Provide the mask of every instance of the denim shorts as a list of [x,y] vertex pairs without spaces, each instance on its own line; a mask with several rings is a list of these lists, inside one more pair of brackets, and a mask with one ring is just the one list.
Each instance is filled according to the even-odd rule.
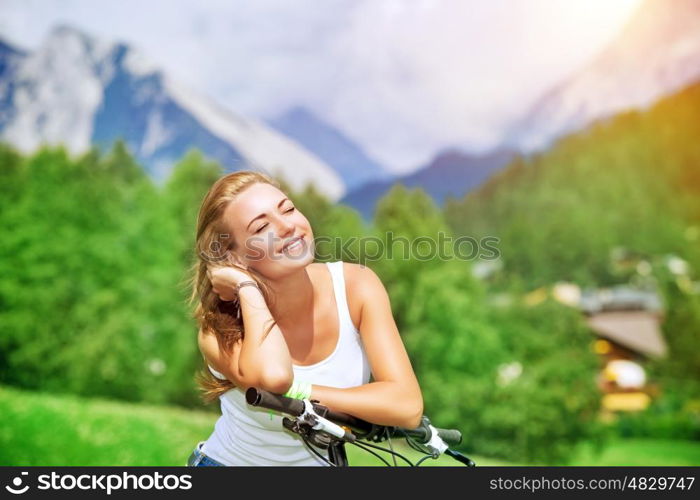
[[188,459],[187,466],[225,466],[225,465],[209,457],[202,452],[201,448],[204,443],[204,441],[198,443],[194,450]]

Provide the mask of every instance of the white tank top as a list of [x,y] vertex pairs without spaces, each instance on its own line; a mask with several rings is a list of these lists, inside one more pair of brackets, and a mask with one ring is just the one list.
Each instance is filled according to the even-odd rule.
[[[276,413],[272,414],[267,410],[250,406],[246,403],[244,390],[236,387],[219,396],[222,414],[217,421],[213,432],[201,449],[204,454],[226,465],[237,466],[321,466],[328,465],[306,448],[300,436],[285,429],[282,424],[282,416]],[[326,264],[331,274],[339,320],[339,337],[335,349],[330,356],[312,365],[293,365],[294,379],[331,387],[346,388],[367,384],[370,379],[370,366],[359,333],[352,322],[347,303],[342,260]],[[222,374],[209,367],[212,374],[218,378],[225,379]],[[324,457],[328,457],[327,450],[316,448]]]

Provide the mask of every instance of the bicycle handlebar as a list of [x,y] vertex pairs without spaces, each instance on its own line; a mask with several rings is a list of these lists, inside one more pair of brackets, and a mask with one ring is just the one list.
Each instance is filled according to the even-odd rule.
[[[305,408],[302,400],[286,397],[250,386],[246,391],[245,395],[247,403],[253,406],[257,406],[298,417],[304,412]],[[313,409],[321,416],[335,423],[355,429],[363,433],[371,433],[377,425],[347,414],[333,411],[322,405],[312,402]],[[424,415],[418,428],[413,429],[394,427],[408,436],[417,438],[423,443],[427,443],[431,438],[430,420]],[[462,438],[461,431],[454,429],[448,429],[434,428],[441,439],[448,445],[456,445],[461,443]]]
[[[247,403],[253,406],[257,406],[298,417],[304,412],[305,408],[302,400],[287,397],[253,387],[249,387],[246,391],[245,395]],[[366,433],[370,432],[373,428],[373,424],[344,413],[335,412],[322,405],[312,402],[313,409],[320,415],[340,425],[344,425]]]
[[[446,444],[453,445],[457,445],[461,443],[462,439],[462,435],[460,431],[455,429],[449,429],[435,428],[439,436]],[[423,443],[429,442],[430,436],[430,430],[428,427],[429,422],[422,421],[420,426],[414,429],[408,429],[402,428],[403,432],[409,436],[417,438]],[[425,420],[428,417],[424,417]]]

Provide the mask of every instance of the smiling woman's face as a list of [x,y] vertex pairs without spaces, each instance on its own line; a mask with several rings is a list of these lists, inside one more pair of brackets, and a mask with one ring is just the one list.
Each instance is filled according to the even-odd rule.
[[230,202],[223,213],[223,221],[231,231],[235,239],[235,247],[232,251],[244,266],[251,268],[269,279],[277,279],[314,261],[313,233],[308,220],[294,205],[282,191],[269,184],[255,183],[237,195],[234,201]]

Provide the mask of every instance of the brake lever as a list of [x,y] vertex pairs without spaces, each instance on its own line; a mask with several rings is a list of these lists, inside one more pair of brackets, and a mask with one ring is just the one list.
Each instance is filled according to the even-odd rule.
[[315,412],[312,402],[308,399],[303,399],[304,407],[304,412],[296,419],[300,422],[307,425],[315,430],[324,432],[338,439],[349,442],[356,442],[356,436],[348,429],[340,426]]
[[444,453],[469,467],[475,467],[476,465],[474,461],[462,454],[456,451],[447,448]]

